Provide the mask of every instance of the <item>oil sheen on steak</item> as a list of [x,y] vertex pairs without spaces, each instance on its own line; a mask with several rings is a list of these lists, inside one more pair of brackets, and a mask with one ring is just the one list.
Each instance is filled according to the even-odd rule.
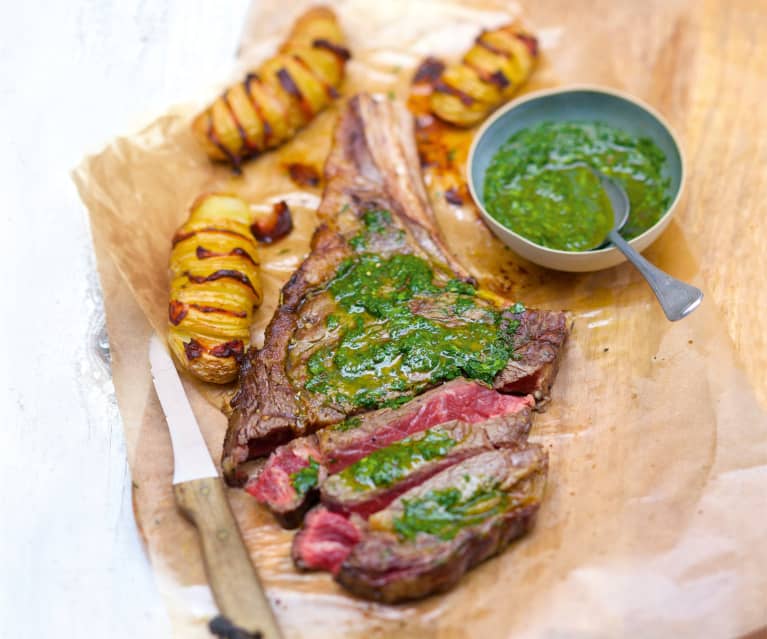
[[[335,562],[329,562],[338,582],[349,590],[368,599],[391,603],[415,599],[450,589],[472,567],[500,551],[512,540],[531,529],[543,494],[547,469],[547,456],[540,446],[529,444],[526,448],[500,450],[477,455],[440,473],[398,498],[386,509],[371,517],[358,542],[338,567]],[[450,515],[460,511],[462,502],[472,503],[471,512],[456,522]],[[418,505],[433,499],[438,494],[443,510],[423,508],[419,511]],[[484,516],[475,499],[484,490],[488,490]],[[303,552],[313,549],[305,545]]]
[[[248,480],[242,466],[247,460],[265,456],[281,444],[368,409],[403,401],[457,375],[479,376],[461,368],[433,376],[427,368],[402,368],[402,377],[363,402],[333,386],[326,388],[314,383],[327,371],[348,326],[331,323],[339,308],[339,298],[328,287],[362,260],[396,263],[409,259],[429,266],[437,294],[405,296],[402,308],[429,323],[451,329],[487,324],[499,309],[480,296],[472,297],[471,309],[463,315],[455,310],[466,295],[459,286],[471,279],[443,246],[422,183],[413,140],[411,119],[403,105],[362,94],[350,100],[336,127],[332,149],[325,167],[326,186],[319,212],[321,223],[313,237],[310,254],[283,288],[281,302],[266,331],[262,349],[250,348],[244,359],[223,450],[222,467],[228,483],[241,484]],[[515,305],[504,312],[498,325],[510,339],[514,331],[524,331],[524,344],[517,344],[497,369],[494,384],[504,392],[547,394],[567,332],[563,313],[534,311],[534,321],[528,321],[529,312]],[[392,335],[381,331],[381,319],[364,320],[361,333],[379,343],[388,343]],[[488,351],[481,347],[474,354],[481,368]],[[367,372],[372,391],[378,390],[373,369]],[[372,222],[366,217],[375,213],[385,212]],[[359,312],[348,317],[363,318]]]
[[319,486],[329,473],[335,473],[378,449],[439,424],[456,421],[472,424],[496,417],[508,417],[511,423],[529,426],[532,396],[502,395],[482,384],[462,379],[457,379],[429,391],[400,407],[382,409],[362,414],[321,430],[315,434],[299,438],[277,448],[270,456],[260,474],[246,483],[245,489],[269,509],[283,526],[291,528],[298,525],[303,513],[316,497],[316,485],[302,492],[294,486],[295,473],[308,468],[313,460],[317,465],[317,481]]

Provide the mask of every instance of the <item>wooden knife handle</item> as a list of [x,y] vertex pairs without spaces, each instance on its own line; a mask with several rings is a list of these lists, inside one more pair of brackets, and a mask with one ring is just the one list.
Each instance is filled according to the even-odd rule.
[[[260,639],[282,639],[277,623],[254,568],[229,505],[223,483],[217,476],[184,482],[173,486],[177,503],[180,509],[198,529],[207,573],[212,590],[220,611],[227,619],[223,620],[223,626],[228,621],[233,629],[226,632],[227,636]],[[217,622],[222,626],[222,621],[217,617]]]

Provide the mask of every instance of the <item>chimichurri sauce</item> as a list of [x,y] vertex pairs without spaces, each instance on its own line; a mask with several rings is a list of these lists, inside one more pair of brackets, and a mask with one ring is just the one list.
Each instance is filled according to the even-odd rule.
[[299,495],[303,495],[318,484],[319,472],[319,464],[314,458],[309,457],[309,465],[290,475],[291,482],[294,488]]
[[597,178],[583,164],[588,165],[618,180],[626,190],[631,206],[630,217],[620,233],[627,239],[635,237],[654,225],[667,209],[670,199],[668,192],[669,180],[661,175],[666,156],[650,138],[638,138],[602,122],[569,122],[547,122],[516,132],[500,148],[490,163],[485,177],[484,196],[486,207],[491,216],[508,228],[540,245],[560,250],[579,251],[593,249],[602,242],[612,225],[613,216],[609,201]]
[[[376,234],[399,232],[388,211],[372,211],[364,215],[365,230],[353,238],[356,253],[344,261],[325,289],[334,299],[336,307],[326,319],[328,329],[336,331],[340,339],[318,349],[308,358],[305,390],[324,395],[331,403],[366,409],[400,405],[429,386],[461,376],[489,383],[513,356],[513,337],[519,321],[478,296],[475,288],[465,282],[436,273],[427,260],[412,254],[394,254],[387,257],[366,251],[369,239]],[[517,304],[511,313],[523,312],[524,306]]]
[[404,500],[404,513],[393,522],[396,533],[403,539],[414,539],[419,532],[430,534],[445,540],[453,539],[462,528],[479,524],[490,517],[507,510],[512,504],[508,494],[496,487],[486,486],[479,482],[472,492],[464,495],[459,488],[453,487],[437,490],[431,490],[424,495],[410,500]]
[[454,279],[438,286],[428,261],[416,256],[399,254],[386,258],[373,254],[362,254],[343,263],[328,288],[340,307],[333,314],[333,322],[341,333],[340,342],[319,349],[308,359],[309,378],[305,385],[306,390],[324,394],[332,401],[364,408],[374,408],[402,403],[430,385],[462,376],[490,383],[512,356],[515,322],[506,318],[490,304],[476,298],[474,288]]
[[338,474],[336,479],[356,491],[392,485],[407,475],[413,468],[433,459],[444,457],[458,442],[442,431],[431,429],[419,438],[407,438],[376,451],[346,468]]

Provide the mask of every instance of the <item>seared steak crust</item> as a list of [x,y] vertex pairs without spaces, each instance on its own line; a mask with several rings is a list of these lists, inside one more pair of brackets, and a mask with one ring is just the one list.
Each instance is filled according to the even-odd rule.
[[514,356],[503,370],[499,372],[494,381],[494,386],[499,392],[533,394],[536,400],[540,402],[547,400],[564,351],[563,347],[568,335],[567,313],[526,309],[522,313],[505,312],[507,319],[519,321],[519,325],[514,340]]
[[[263,349],[248,349],[240,374],[240,388],[231,403],[233,409],[223,448],[222,466],[226,480],[240,485],[247,477],[237,476],[237,466],[249,459],[267,454],[275,447],[305,432],[300,401],[288,377],[285,365],[287,348],[298,322],[298,310],[304,297],[327,281],[333,274],[349,250],[345,240],[328,226],[323,224],[313,236],[311,253],[282,289],[282,301],[266,330]],[[343,419],[342,414],[324,415],[328,424]]]
[[504,549],[510,542],[528,532],[533,526],[538,507],[532,505],[506,513],[462,533],[450,542],[430,537],[411,543],[399,543],[392,534],[370,534],[355,546],[338,571],[335,579],[347,589],[364,598],[391,604],[416,599],[446,591],[453,587],[468,570]]

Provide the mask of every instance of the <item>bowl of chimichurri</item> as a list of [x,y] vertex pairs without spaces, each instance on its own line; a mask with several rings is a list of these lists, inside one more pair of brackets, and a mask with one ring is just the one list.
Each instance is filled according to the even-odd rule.
[[577,272],[598,270],[614,266],[626,260],[620,250],[602,243],[613,223],[612,208],[592,167],[621,183],[631,204],[631,214],[621,233],[639,252],[648,247],[668,225],[681,193],[684,180],[684,164],[680,148],[670,127],[655,111],[634,98],[603,88],[579,87],[534,93],[512,102],[492,116],[477,133],[468,157],[469,187],[487,225],[507,246],[530,261],[553,269]]

